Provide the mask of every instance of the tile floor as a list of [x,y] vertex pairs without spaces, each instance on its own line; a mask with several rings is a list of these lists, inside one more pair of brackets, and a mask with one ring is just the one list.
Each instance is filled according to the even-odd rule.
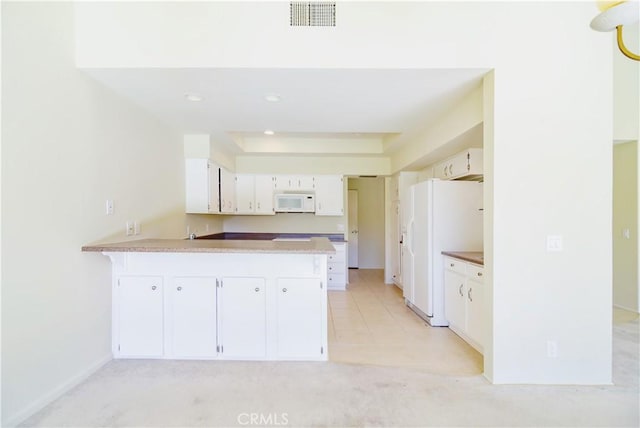
[[383,270],[358,270],[350,269],[349,273],[350,283],[345,291],[329,291],[328,333],[330,361],[344,363],[377,365],[417,369],[439,374],[458,375],[476,375],[482,373],[483,356],[447,328],[439,327],[431,327],[408,308],[404,303],[401,290],[397,286],[384,284]]

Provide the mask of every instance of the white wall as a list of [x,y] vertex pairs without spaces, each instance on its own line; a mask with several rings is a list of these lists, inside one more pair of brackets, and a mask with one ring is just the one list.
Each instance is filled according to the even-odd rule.
[[[233,67],[474,68],[494,70],[493,112],[481,114],[494,117],[491,141],[484,140],[485,151],[493,155],[492,188],[486,188],[485,217],[494,219],[484,240],[492,254],[486,255],[488,276],[494,280],[487,285],[492,307],[492,341],[485,354],[485,371],[495,383],[607,383],[611,381],[611,287],[612,113],[612,35],[592,31],[588,24],[597,11],[592,2],[340,2],[338,9],[339,27],[327,29],[289,28],[287,2],[229,3],[83,3],[78,6],[78,61],[83,66]],[[564,236],[564,252],[546,253],[546,235]],[[546,352],[548,340],[558,342],[558,358],[549,358]],[[399,167],[413,160],[399,156],[390,162]]]
[[[615,38],[611,37],[614,45],[613,63],[614,75],[613,85],[614,93],[614,140],[622,142],[640,139],[640,62],[629,59],[619,52]],[[628,49],[637,54],[640,52],[640,24],[624,26],[623,33],[624,41]]]
[[[613,149],[614,153],[613,162],[613,289],[613,301],[616,306],[640,313],[639,301],[638,262],[638,232],[637,228],[638,216],[638,146],[637,141],[615,145]],[[629,231],[629,238],[625,237],[623,233],[625,229]]]
[[390,159],[386,157],[364,157],[300,156],[236,156],[236,172],[241,173],[270,174],[276,172],[282,174],[330,174],[353,175],[390,175]]
[[[110,262],[104,255],[80,252],[81,245],[106,238],[125,240],[124,227],[126,220],[142,221],[142,236],[184,236],[184,186],[181,136],[87,77],[74,67],[74,9],[71,3],[2,3],[2,10],[2,396],[3,427],[19,421],[110,359],[111,301]],[[105,216],[105,199],[115,200],[115,215]]]
[[383,269],[385,266],[385,187],[384,178],[379,177],[375,178],[348,178],[348,189],[358,191],[358,267],[366,269]]

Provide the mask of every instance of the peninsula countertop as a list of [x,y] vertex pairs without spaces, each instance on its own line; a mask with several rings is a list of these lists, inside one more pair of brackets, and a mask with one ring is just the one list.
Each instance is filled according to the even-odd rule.
[[443,251],[442,253],[443,255],[451,257],[465,261],[480,265],[484,265],[484,252],[457,251]]
[[324,237],[315,237],[308,240],[300,241],[245,240],[213,239],[145,239],[114,243],[98,244],[83,246],[81,251],[90,252],[140,252],[183,253],[281,253],[304,254],[335,254],[335,249],[328,239]]

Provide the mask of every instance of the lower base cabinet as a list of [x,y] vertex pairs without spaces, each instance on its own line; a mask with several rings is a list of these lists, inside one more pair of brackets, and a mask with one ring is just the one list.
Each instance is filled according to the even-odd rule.
[[449,328],[477,350],[482,353],[483,351],[485,328],[484,322],[483,293],[483,266],[478,265],[453,258],[445,257],[444,285],[445,289],[445,315],[449,324]]
[[164,302],[163,285],[163,276],[124,276],[117,279],[117,312],[114,317],[118,322],[119,330],[118,340],[116,344],[118,354],[123,357],[160,357],[164,354],[163,337]]
[[264,278],[225,277],[220,281],[219,296],[219,306],[220,310],[219,325],[219,352],[226,357],[241,359],[265,358],[266,354],[266,291]]
[[270,280],[260,277],[170,276],[121,275],[115,279],[113,351],[115,358],[215,359],[261,360],[270,359],[295,360],[326,360],[326,287],[320,278],[276,278]]
[[320,355],[324,354],[322,331],[323,331],[322,303],[322,283],[319,279],[287,278],[280,278],[277,282],[277,356],[287,359],[295,359],[310,355]]
[[169,348],[174,358],[208,358],[216,356],[217,337],[216,332],[217,319],[216,296],[217,281],[215,277],[175,277],[169,289],[168,297],[170,305],[169,325],[171,341]]
[[328,256],[327,270],[328,278],[328,290],[345,290],[348,282],[347,251],[347,244],[344,242],[331,242],[337,252]]

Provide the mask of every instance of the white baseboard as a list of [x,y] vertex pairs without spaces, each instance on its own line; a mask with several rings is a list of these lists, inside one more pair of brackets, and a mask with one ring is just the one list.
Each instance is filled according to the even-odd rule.
[[26,406],[15,414],[10,416],[2,424],[3,427],[14,427],[27,419],[73,388],[81,383],[114,358],[110,353],[101,358],[81,372],[77,374],[43,395]]
[[639,313],[638,308],[631,308],[621,305],[617,304],[613,304],[614,307],[620,309],[631,312],[635,313]]

